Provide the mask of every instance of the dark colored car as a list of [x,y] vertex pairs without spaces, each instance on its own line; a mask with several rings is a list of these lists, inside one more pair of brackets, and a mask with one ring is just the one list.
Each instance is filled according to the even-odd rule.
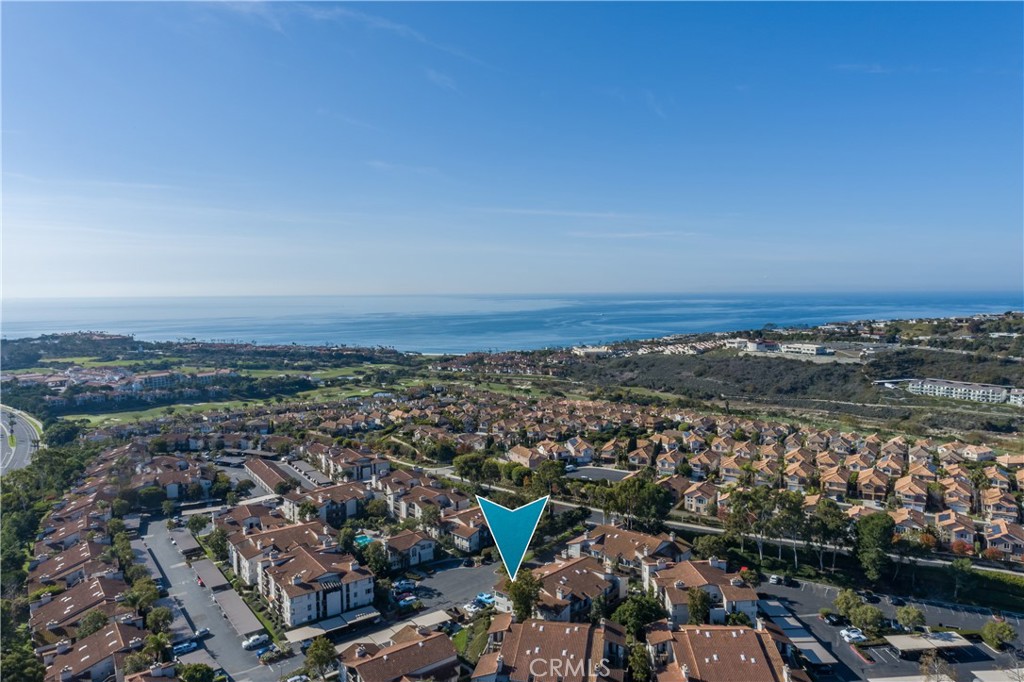
[[866,603],[871,604],[876,604],[881,602],[880,598],[876,594],[869,590],[865,590],[860,594]]
[[474,566],[474,562],[472,558],[467,558],[463,561],[462,565],[465,567],[470,567]]
[[844,617],[838,614],[832,613],[828,613],[822,618],[826,623],[832,626],[836,626],[845,625],[847,621]]
[[889,603],[893,606],[897,606],[897,607],[906,605],[906,601],[900,597],[894,596],[889,596]]

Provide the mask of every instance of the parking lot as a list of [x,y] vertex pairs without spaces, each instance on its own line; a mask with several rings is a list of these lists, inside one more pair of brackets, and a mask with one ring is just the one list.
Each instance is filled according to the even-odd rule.
[[272,666],[260,664],[254,652],[242,650],[242,639],[234,630],[212,599],[212,593],[207,589],[198,585],[194,571],[187,564],[175,545],[171,545],[169,533],[162,519],[153,518],[143,530],[143,537],[168,585],[170,597],[176,607],[175,614],[187,621],[187,629],[176,620],[173,629],[185,631],[208,627],[212,634],[203,640],[202,645],[229,674],[234,682],[273,682],[281,677],[282,673],[289,673],[303,665],[304,657],[299,653]]
[[[820,608],[827,607],[834,610],[833,602],[840,588],[802,581],[798,585],[790,587],[765,583],[758,588],[758,592],[768,598],[778,599],[788,606],[801,622],[840,662],[832,679],[857,680],[872,678],[915,675],[920,674],[917,661],[901,659],[893,648],[888,646],[874,647],[868,650],[875,663],[869,663],[860,657],[853,646],[844,642],[839,634],[842,627],[828,625],[818,617]],[[951,627],[967,630],[978,630],[991,619],[991,612],[987,609],[907,599],[907,603],[918,607],[924,613],[927,625]],[[948,653],[947,658],[961,679],[973,679],[969,672],[977,670],[994,670],[1007,665],[1011,655],[996,653],[982,643],[963,650]],[[1015,613],[1007,616],[1007,620],[1018,632],[1017,646],[1021,641],[1024,618]],[[880,603],[874,604],[888,618],[895,618],[895,607],[889,603],[887,598],[881,595]]]
[[632,472],[606,467],[588,466],[578,467],[576,471],[566,474],[566,478],[572,479],[589,480],[607,480],[611,482],[616,482],[621,480]]
[[478,565],[471,568],[462,567],[460,559],[453,559],[434,566],[435,574],[427,577],[419,583],[415,592],[423,603],[427,611],[461,606],[471,601],[481,592],[492,593],[498,577],[496,573],[499,569],[500,563],[496,562],[488,565]]

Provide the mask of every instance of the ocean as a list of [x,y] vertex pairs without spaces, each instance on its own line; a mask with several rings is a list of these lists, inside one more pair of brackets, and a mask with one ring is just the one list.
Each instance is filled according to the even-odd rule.
[[922,293],[693,295],[687,294],[602,295],[521,295],[239,297],[3,300],[0,310],[0,334],[9,339],[52,333],[88,330],[130,334],[141,340],[195,340],[381,346],[430,354],[559,347],[688,333],[760,328],[769,323],[781,326],[849,320],[948,316],[1022,309],[1022,292],[926,294]]

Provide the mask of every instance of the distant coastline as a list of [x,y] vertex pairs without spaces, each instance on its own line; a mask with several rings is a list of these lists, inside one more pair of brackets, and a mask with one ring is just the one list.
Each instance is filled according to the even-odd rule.
[[458,354],[476,351],[533,350],[542,348],[604,343],[690,333],[725,332],[760,328],[766,325],[814,325],[838,321],[942,317],[1021,310],[1024,296],[1021,292],[962,293],[908,293],[822,294],[704,294],[385,296],[355,296],[78,299],[27,299],[3,301],[2,335],[12,339],[52,333],[92,330],[135,335],[139,340],[160,341],[191,339],[285,344],[383,346],[426,354]]

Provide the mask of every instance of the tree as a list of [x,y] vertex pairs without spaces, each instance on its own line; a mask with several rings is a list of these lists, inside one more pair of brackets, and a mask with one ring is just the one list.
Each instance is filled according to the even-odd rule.
[[426,505],[421,510],[419,518],[419,524],[421,529],[426,530],[430,528],[437,528],[440,523],[441,516],[439,508],[434,505]]
[[454,458],[453,463],[455,474],[460,477],[475,482],[482,480],[482,471],[485,459],[484,456],[478,453],[471,453],[469,454],[461,455]]
[[173,620],[173,614],[170,608],[163,606],[159,606],[153,608],[147,616],[146,623],[148,629],[155,633],[165,632]]
[[300,519],[316,518],[319,514],[319,509],[312,501],[307,499],[308,500],[303,501],[299,508],[299,515]]
[[749,616],[744,612],[739,611],[727,614],[726,621],[726,625],[752,627],[752,623]]
[[134,583],[140,580],[143,580],[149,576],[149,570],[145,564],[131,564],[125,571],[125,576],[130,583]]
[[357,534],[355,529],[347,525],[339,529],[337,536],[338,547],[341,552],[349,554],[354,553],[357,547],[355,540]]
[[376,576],[384,577],[389,573],[390,565],[383,545],[379,541],[375,541],[367,545],[364,550],[363,559],[369,569]]
[[383,519],[389,517],[389,509],[387,501],[382,498],[376,498],[365,504],[365,511],[368,516]]
[[136,652],[128,654],[125,658],[123,665],[125,674],[131,674],[145,670],[149,668],[151,663],[151,658],[142,652]]
[[925,623],[925,617],[922,611],[916,607],[911,605],[905,605],[907,606],[897,607],[895,612],[897,622],[902,626],[910,630],[923,626]]
[[153,581],[147,578],[136,582],[128,594],[135,603],[136,610],[140,613],[145,611],[154,603],[159,599],[159,589]]
[[4,680],[16,680],[20,682],[43,682],[46,670],[42,662],[33,652],[31,648],[18,646],[5,651],[0,659],[0,668]]
[[108,621],[107,615],[101,611],[94,610],[87,613],[80,622],[77,634],[78,639],[83,638],[100,630]]
[[651,678],[651,668],[649,659],[646,648],[643,644],[637,643],[631,647],[629,655],[628,664],[633,682],[648,682]]
[[973,577],[974,570],[971,560],[967,558],[959,558],[953,560],[948,567],[954,586],[954,591],[953,598],[955,602],[958,598],[958,595],[961,589],[969,585]]
[[711,607],[711,600],[709,594],[699,587],[694,586],[688,589],[688,610],[689,614],[688,623],[698,625],[706,624],[709,622]]
[[617,608],[612,617],[614,621],[623,625],[629,634],[639,641],[643,638],[644,628],[654,622],[666,616],[664,606],[654,597],[647,594],[632,594]]
[[599,624],[606,615],[606,612],[608,607],[606,598],[603,594],[599,594],[592,602],[589,617],[590,622],[595,625]]
[[1001,650],[1003,646],[1012,642],[1016,639],[1017,634],[1013,627],[1007,622],[991,620],[984,625],[981,630],[981,635],[984,642],[994,649]]
[[533,617],[534,610],[539,600],[539,596],[542,585],[539,579],[529,570],[522,567],[517,574],[516,580],[506,582],[506,590],[513,607],[513,611],[518,622],[522,622]]
[[851,589],[844,589],[839,592],[833,603],[838,613],[843,616],[849,618],[852,611],[863,604],[862,598]]
[[164,654],[171,646],[169,637],[167,633],[156,633],[146,637],[144,646],[142,652],[150,656],[152,660],[159,661],[164,660]]
[[889,514],[882,512],[878,512],[863,517],[856,522],[856,554],[865,575],[872,582],[877,582],[889,561],[888,554],[892,545],[892,540],[895,523]]
[[969,555],[973,552],[973,546],[968,542],[961,540],[956,540],[949,546],[952,553],[961,557]]
[[824,571],[824,556],[831,547],[832,559],[832,567],[834,568],[838,548],[846,545],[849,538],[849,519],[835,501],[829,498],[825,498],[820,500],[808,522],[805,532],[811,544],[815,547],[819,560],[819,570]]
[[210,520],[208,516],[204,514],[194,514],[189,519],[186,525],[189,531],[196,535],[197,535],[208,525]]
[[323,637],[317,637],[311,643],[306,652],[306,667],[307,671],[323,680],[332,668],[337,655],[333,645],[330,641]]
[[216,528],[206,536],[206,543],[210,550],[218,561],[224,561],[228,558],[227,539],[227,533],[225,529],[221,528]]
[[870,637],[874,637],[878,635],[882,628],[884,617],[880,609],[868,604],[863,604],[854,608],[849,614],[849,618],[851,623],[862,630]]
[[213,682],[214,678],[214,670],[204,663],[183,664],[177,671],[178,678],[183,682]]
[[956,681],[956,671],[936,651],[932,650],[926,652],[921,655],[919,665],[919,670],[924,682],[947,682],[950,680]]
[[723,557],[727,549],[727,540],[721,535],[702,535],[695,539],[693,545],[693,552],[699,559],[709,559],[713,557]]
[[174,502],[168,499],[169,500],[164,500],[161,504],[161,510],[164,516],[169,516],[173,515],[175,508]]

